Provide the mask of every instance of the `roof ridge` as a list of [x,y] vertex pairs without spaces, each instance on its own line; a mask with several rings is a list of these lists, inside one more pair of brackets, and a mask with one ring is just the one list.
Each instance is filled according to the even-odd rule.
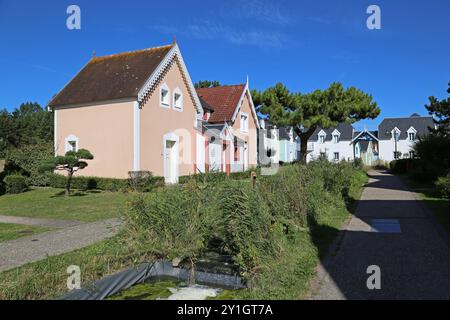
[[387,119],[410,119],[425,118],[434,118],[431,116],[424,116],[414,117],[408,116],[410,117],[387,117],[383,118],[383,121]]
[[148,51],[155,51],[173,47],[176,44],[172,44],[161,46],[154,47],[129,51],[118,53],[102,56],[97,57],[93,57],[90,61],[90,62],[94,62],[99,61],[106,59],[128,55],[137,54]]
[[244,82],[243,84],[239,84],[227,85],[222,85],[213,87],[203,88],[197,88],[197,90],[208,89],[213,89],[227,87],[231,87],[244,86],[246,85]]

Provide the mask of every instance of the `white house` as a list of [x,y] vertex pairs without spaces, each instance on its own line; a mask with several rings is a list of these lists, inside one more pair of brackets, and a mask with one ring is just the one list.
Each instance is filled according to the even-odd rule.
[[354,161],[354,153],[352,141],[354,136],[354,128],[349,124],[342,123],[335,127],[325,129],[317,128],[308,141],[308,151],[307,160],[308,162],[318,158],[321,156],[325,156],[330,161],[338,162],[343,160],[350,161]]
[[413,158],[414,156],[413,147],[418,139],[418,137],[427,135],[429,131],[428,127],[434,127],[433,118],[431,117],[422,117],[416,113],[407,118],[387,118],[383,120],[379,126],[378,134],[379,144],[379,160],[390,161],[395,159],[408,158]]

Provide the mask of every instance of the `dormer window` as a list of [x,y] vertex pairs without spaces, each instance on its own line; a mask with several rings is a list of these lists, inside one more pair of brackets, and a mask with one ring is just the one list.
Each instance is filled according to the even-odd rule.
[[177,88],[174,90],[173,97],[173,108],[178,111],[182,111],[183,109],[183,99],[181,91],[179,88]]
[[170,107],[170,91],[167,85],[165,83],[161,86],[160,93],[160,103],[161,107],[165,107],[166,108]]
[[414,127],[410,127],[407,132],[408,136],[408,140],[411,141],[415,141],[416,139],[416,134],[417,132],[415,128]]
[[318,135],[319,141],[320,144],[324,144],[325,142],[326,133],[322,130],[321,130]]
[[338,143],[339,141],[339,135],[333,135],[333,143]]
[[399,141],[400,139],[401,131],[396,127],[391,131],[392,139],[395,141]]
[[339,143],[340,136],[340,132],[336,129],[335,129],[332,134],[332,139],[333,143]]

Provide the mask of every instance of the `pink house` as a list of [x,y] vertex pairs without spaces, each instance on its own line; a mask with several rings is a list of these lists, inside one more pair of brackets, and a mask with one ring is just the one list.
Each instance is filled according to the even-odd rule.
[[197,89],[197,93],[203,106],[203,130],[205,142],[205,157],[207,160],[205,171],[222,171],[227,173],[247,170],[249,168],[257,165],[257,131],[259,127],[256,114],[247,80],[247,83],[239,85],[223,86]]
[[[54,111],[55,118],[54,135],[55,153],[61,155],[68,151],[82,148],[90,150],[95,157],[80,174],[88,176],[127,178],[130,172],[149,171],[158,176],[164,176],[167,183],[176,183],[179,176],[188,175],[213,169],[228,172],[256,165],[256,130],[258,123],[247,85],[195,90],[178,45],[174,44],[142,50],[92,58],[83,68],[50,102],[48,107]],[[220,165],[216,163],[217,155],[214,148],[220,141],[222,147]],[[210,130],[207,126],[224,126],[219,130]]]

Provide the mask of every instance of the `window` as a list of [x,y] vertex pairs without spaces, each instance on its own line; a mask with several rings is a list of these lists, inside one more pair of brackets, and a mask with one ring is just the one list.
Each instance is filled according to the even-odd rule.
[[160,92],[160,103],[162,107],[164,107],[168,108],[170,105],[170,94],[168,86],[164,83],[161,87]]
[[326,153],[324,152],[320,152],[320,156],[321,158],[325,158],[326,157]]
[[319,137],[319,143],[323,144],[325,141],[325,136],[321,135]]
[[339,152],[334,152],[334,161],[339,161],[340,157],[339,159]]
[[248,132],[249,127],[248,126],[248,115],[244,113],[241,113],[241,121],[240,126],[241,128],[241,132]]
[[333,135],[333,141],[334,143],[338,143],[339,141],[339,135]]
[[394,150],[394,159],[396,160],[400,158],[400,152],[395,152]]
[[173,107],[175,110],[182,111],[183,109],[183,99],[182,94],[180,90],[181,89],[176,88],[174,91],[173,98]]
[[411,141],[415,141],[416,139],[416,134],[414,132],[410,132],[409,135],[409,140]]
[[69,147],[69,151],[77,151],[77,145],[76,141],[68,141]]
[[410,151],[409,153],[409,157],[410,159],[414,159],[415,156],[414,151]]
[[65,152],[72,151],[78,151],[78,147],[79,141],[77,137],[75,135],[71,134],[65,140]]

